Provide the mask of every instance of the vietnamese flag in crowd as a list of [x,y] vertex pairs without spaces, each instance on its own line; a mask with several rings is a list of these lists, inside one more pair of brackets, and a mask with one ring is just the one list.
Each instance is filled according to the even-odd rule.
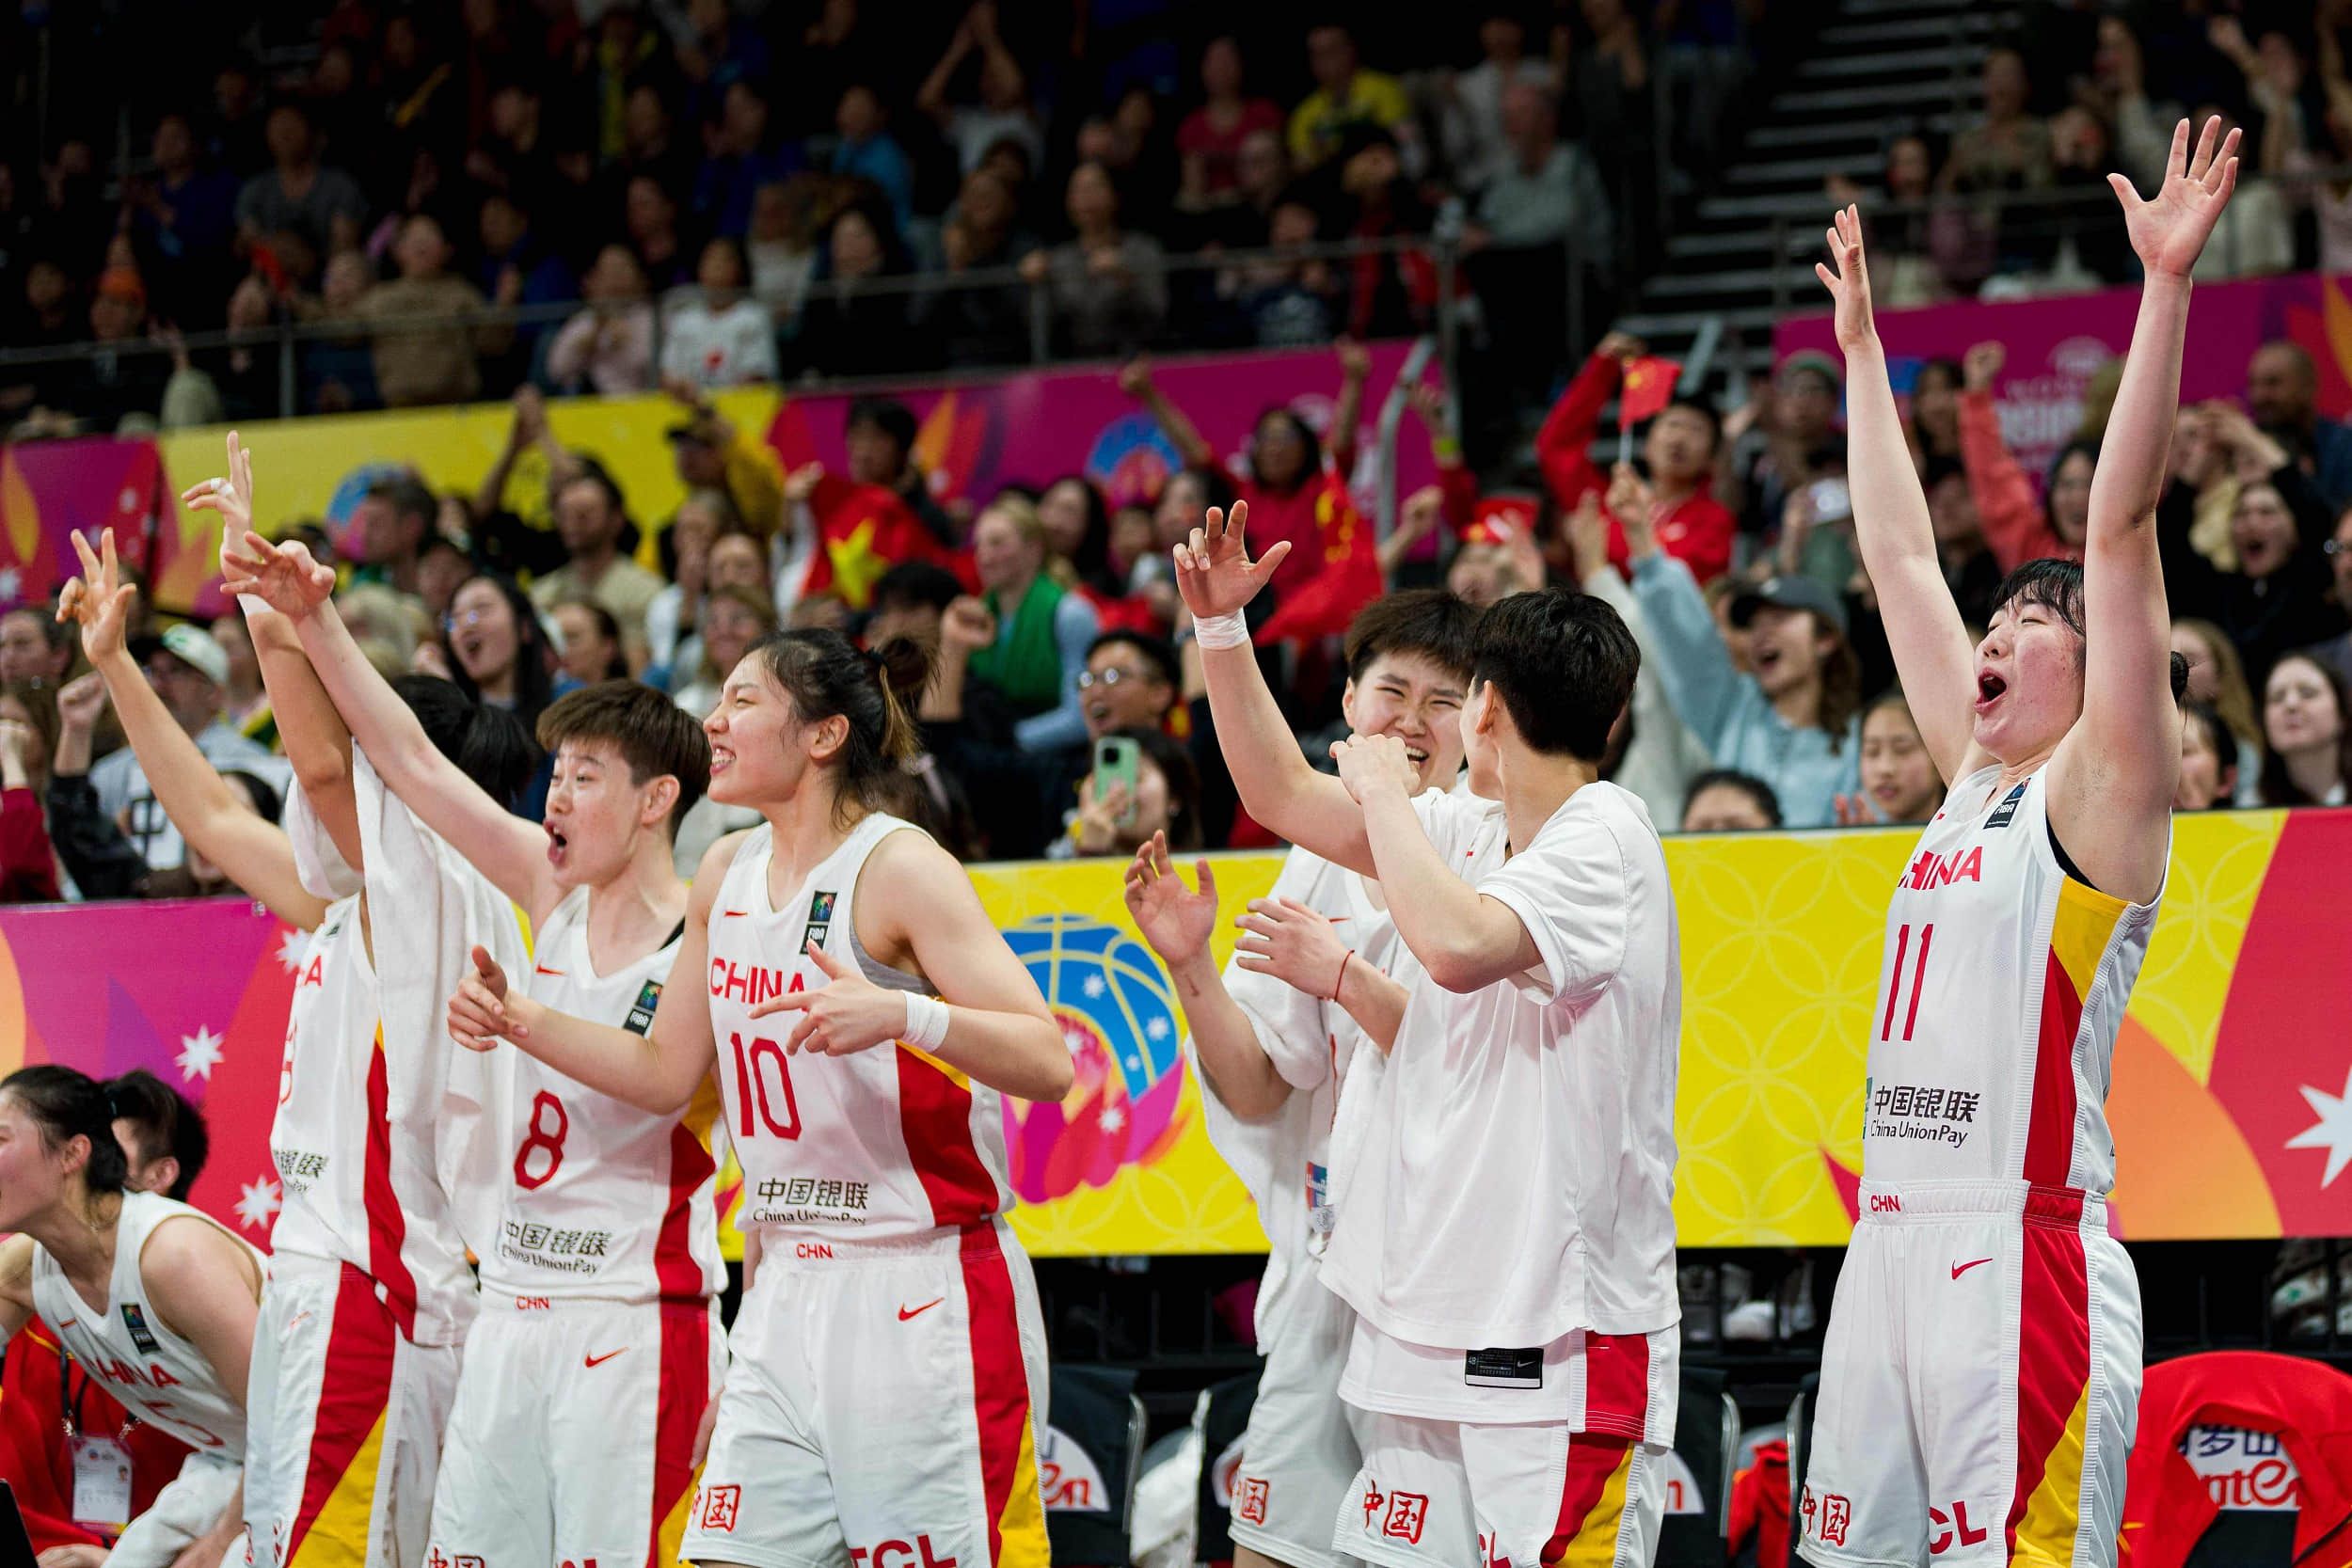
[[[1313,518],[1323,558],[1311,576],[1292,575],[1290,582],[1280,589],[1276,610],[1258,629],[1255,640],[1263,644],[1290,641],[1305,641],[1343,634],[1357,612],[1385,592],[1371,528],[1356,506],[1342,479],[1327,473],[1315,497]],[[1317,546],[1302,542],[1294,550],[1302,552]]]
[[1673,399],[1681,369],[1678,361],[1660,356],[1646,356],[1625,361],[1618,404],[1621,431],[1660,414]]
[[809,561],[803,594],[834,594],[852,610],[869,609],[876,582],[891,566],[913,561],[931,562],[958,570],[959,577],[970,578],[962,565],[914,515],[900,497],[885,486],[861,484],[828,472],[810,496],[809,506],[818,525],[819,548]]

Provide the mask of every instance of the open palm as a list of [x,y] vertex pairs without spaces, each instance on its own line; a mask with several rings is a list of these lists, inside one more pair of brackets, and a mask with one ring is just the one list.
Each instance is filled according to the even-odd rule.
[[1841,347],[1851,349],[1864,345],[1875,331],[1862,230],[1857,207],[1850,205],[1836,213],[1827,236],[1833,266],[1816,262],[1815,272],[1833,295],[1835,334]]
[[228,477],[200,481],[182,493],[182,504],[192,510],[211,510],[221,518],[223,554],[253,526],[253,487],[251,455],[233,430],[227,436]]
[[57,620],[78,622],[85,657],[93,667],[124,652],[131,608],[137,594],[136,585],[122,582],[111,529],[102,532],[100,549],[94,552],[86,538],[77,531],[71,537],[82,565],[82,577],[69,581],[60,594]]
[[1174,547],[1179,590],[1188,610],[1197,619],[1237,613],[1252,599],[1290,551],[1290,542],[1279,541],[1260,559],[1252,562],[1246,550],[1245,534],[1248,509],[1246,501],[1236,501],[1230,511],[1211,506],[1202,526],[1192,531],[1188,541]]
[[1196,862],[1199,891],[1187,887],[1169,858],[1165,832],[1158,832],[1140,848],[1125,873],[1124,899],[1140,933],[1163,961],[1173,964],[1192,958],[1206,949],[1216,925],[1218,900],[1213,875],[1206,860]]
[[2191,155],[2189,149],[2191,122],[2185,119],[2176,125],[2163,182],[2154,198],[2142,200],[2125,175],[2110,174],[2107,179],[2123,207],[2129,240],[2150,276],[2188,277],[2234,188],[2241,132],[2233,128],[2223,137],[2219,116],[2208,119]]

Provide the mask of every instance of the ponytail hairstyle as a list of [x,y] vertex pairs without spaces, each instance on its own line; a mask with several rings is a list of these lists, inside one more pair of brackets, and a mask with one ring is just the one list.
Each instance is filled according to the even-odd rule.
[[533,780],[540,764],[539,751],[515,712],[473,700],[453,682],[414,673],[398,676],[389,683],[415,716],[435,747],[501,805],[512,810]]
[[87,1141],[87,1154],[80,1174],[90,1195],[97,1196],[121,1194],[127,1175],[127,1158],[114,1132],[115,1107],[108,1086],[72,1068],[51,1063],[23,1068],[0,1080],[0,1092],[13,1095],[39,1127],[44,1147],[53,1153],[64,1150],[76,1136]]
[[931,653],[920,643],[895,637],[872,651],[861,650],[840,632],[828,628],[796,628],[770,636],[754,648],[774,684],[787,695],[801,722],[813,724],[838,715],[848,721],[848,736],[834,757],[838,779],[836,824],[845,828],[864,813],[885,809],[898,798],[898,775],[922,751],[913,711],[931,674]]

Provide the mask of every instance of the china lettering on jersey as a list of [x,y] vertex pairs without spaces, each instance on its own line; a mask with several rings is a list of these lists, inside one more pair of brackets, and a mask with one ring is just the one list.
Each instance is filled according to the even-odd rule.
[[876,847],[892,832],[920,831],[898,819],[876,813],[861,820],[840,846],[782,899],[771,899],[771,835],[765,824],[745,834],[728,866],[710,914],[707,987],[728,1132],[743,1171],[746,1226],[884,1240],[973,1223],[1009,1207],[1001,1104],[996,1094],[922,1052],[895,1041],[845,1056],[787,1055],[784,1046],[800,1016],[787,1011],[754,1019],[750,1010],[762,1002],[824,986],[827,977],[804,954],[811,941],[839,962],[862,966],[868,979],[888,989],[919,990],[914,978],[875,964],[859,951],[853,930],[860,875]]
[[1906,862],[1890,900],[1880,985],[1872,1012],[1864,1123],[1865,1173],[1874,1180],[2024,1180],[2104,1194],[2113,1182],[2114,1157],[2104,1109],[2115,1038],[2153,925],[2157,902],[2132,906],[2071,878],[2058,862],[2047,816],[2046,771],[2003,786],[1995,766],[1959,782]]
[[[654,1115],[591,1090],[520,1052],[499,1053],[507,1077],[501,1099],[510,1151],[494,1254],[482,1259],[485,1293],[536,1298],[584,1297],[633,1301],[698,1299],[718,1291],[723,1281],[713,1196],[715,1167],[708,1142],[719,1105],[707,1085],[682,1115]],[[551,911],[539,932],[527,988],[533,999],[557,1011],[644,1033],[677,953],[677,939],[603,975],[594,968],[588,939],[589,889],[575,888]]]

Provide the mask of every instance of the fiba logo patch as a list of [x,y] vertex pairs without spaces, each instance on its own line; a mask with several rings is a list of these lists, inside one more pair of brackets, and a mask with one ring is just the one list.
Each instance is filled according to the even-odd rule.
[[1030,1105],[1006,1099],[1004,1110],[1011,1185],[1026,1202],[1048,1202],[1083,1186],[1107,1186],[1127,1164],[1151,1164],[1175,1144],[1184,1123],[1177,1114],[1185,1072],[1172,987],[1153,953],[1121,927],[1077,915],[1057,913],[1036,917],[1006,931],[1006,941],[1042,990],[1073,1057],[1075,1082],[1061,1102]]

